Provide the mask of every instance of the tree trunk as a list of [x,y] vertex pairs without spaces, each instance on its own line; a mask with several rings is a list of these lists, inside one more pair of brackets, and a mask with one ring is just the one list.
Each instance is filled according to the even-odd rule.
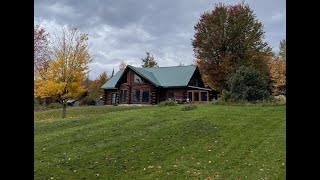
[[42,110],[45,110],[46,108],[46,98],[44,98],[43,103]]
[[65,118],[66,116],[66,114],[67,102],[65,99],[63,102],[63,109],[62,118]]

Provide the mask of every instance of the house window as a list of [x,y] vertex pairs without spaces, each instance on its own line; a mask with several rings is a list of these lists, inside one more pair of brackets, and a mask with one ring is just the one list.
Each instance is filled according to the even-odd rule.
[[139,75],[134,74],[134,83],[144,83],[144,81],[140,78],[142,77],[137,76]]
[[134,90],[133,93],[133,102],[140,102],[140,90]]
[[117,104],[118,102],[117,103],[117,98],[118,94],[116,93],[112,93],[111,96],[111,103],[113,104]]
[[174,92],[168,92],[168,98],[173,99],[174,99]]
[[149,102],[149,90],[143,90],[142,95],[142,102]]
[[188,95],[189,101],[192,101],[192,92],[188,92]]
[[207,101],[207,92],[201,92],[201,101]]
[[127,100],[128,90],[121,90],[120,95],[120,101],[122,102],[126,102]]
[[194,92],[194,101],[199,101],[199,92]]

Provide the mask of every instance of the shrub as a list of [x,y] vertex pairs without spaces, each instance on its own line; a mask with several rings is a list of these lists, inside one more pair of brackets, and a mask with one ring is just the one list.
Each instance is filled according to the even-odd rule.
[[286,97],[283,95],[279,95],[277,96],[270,96],[269,101],[270,103],[278,105],[285,105],[286,103]]
[[224,89],[223,91],[222,89],[221,97],[222,98],[220,98],[222,102],[226,102],[230,101],[231,97],[231,93],[228,91]]
[[40,100],[36,99],[34,99],[34,108],[38,108],[42,107],[41,102],[40,104]]
[[162,101],[164,102],[160,102],[159,105],[160,106],[175,106],[178,104],[174,101]]
[[219,105],[224,105],[228,103],[224,101],[223,102],[222,98],[217,99],[219,100],[214,100],[209,103]]
[[187,111],[197,109],[198,108],[197,105],[194,104],[191,104],[183,106],[181,110],[183,111]]
[[230,78],[228,82],[228,83],[230,90],[230,98],[236,101],[248,101],[250,102],[260,100],[268,99],[269,95],[268,90],[268,86],[266,82],[260,75],[257,71],[251,68],[243,66],[241,66]]
[[79,105],[81,106],[86,105],[95,105],[96,103],[94,98],[89,96],[85,96],[87,97],[84,97],[81,101]]
[[54,102],[54,103],[47,104],[49,105],[47,106],[48,108],[53,109],[61,108],[64,106],[62,104]]
[[39,110],[43,109],[43,106],[40,100],[41,99],[34,99],[34,110]]
[[285,103],[286,99],[286,96],[282,95],[277,95],[279,96],[274,96],[274,99],[277,101],[284,101]]
[[77,99],[81,100],[82,99],[88,96],[89,95],[88,91],[85,91],[79,95]]

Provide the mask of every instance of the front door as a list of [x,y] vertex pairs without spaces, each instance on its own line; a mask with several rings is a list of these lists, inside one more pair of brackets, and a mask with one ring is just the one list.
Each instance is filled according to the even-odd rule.
[[112,93],[112,100],[111,104],[116,104],[117,96],[117,94],[116,93]]

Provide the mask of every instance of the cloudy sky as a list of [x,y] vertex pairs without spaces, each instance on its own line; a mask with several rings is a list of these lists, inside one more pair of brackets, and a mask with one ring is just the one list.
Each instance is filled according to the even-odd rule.
[[[174,66],[181,63],[187,65],[192,63],[194,58],[191,42],[194,32],[194,26],[199,19],[200,15],[205,11],[213,9],[214,3],[218,2],[222,2],[226,4],[234,4],[242,1],[227,0],[223,1],[203,0],[80,0],[35,0],[34,9],[34,23],[39,25],[47,29],[52,34],[60,32],[63,26],[70,25],[76,26],[83,32],[89,34],[91,51],[94,57],[93,61],[90,65],[90,78],[95,78],[105,70],[109,75],[114,67],[117,72],[119,63],[123,60],[129,64],[135,66],[141,66],[141,58],[146,57],[146,51],[152,53],[160,66]],[[279,44],[280,40],[286,37],[286,9],[285,0],[246,0],[245,3],[249,4],[258,18],[264,25],[265,39],[273,49],[273,51],[278,52]]]

